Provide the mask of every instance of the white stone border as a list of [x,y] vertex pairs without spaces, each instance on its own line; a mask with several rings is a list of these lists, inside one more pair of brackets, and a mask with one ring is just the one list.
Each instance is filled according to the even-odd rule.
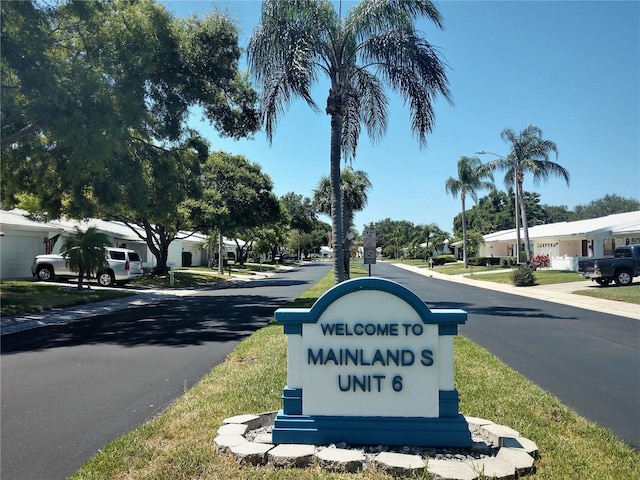
[[[474,438],[474,445],[469,449],[426,449],[403,447],[399,453],[383,446],[375,447],[376,453],[365,453],[364,448],[346,448],[346,445],[330,446],[298,445],[289,444],[273,445],[269,431],[277,412],[269,412],[256,415],[240,415],[225,419],[214,440],[217,450],[224,452],[230,452],[239,463],[255,466],[271,465],[277,468],[304,468],[314,463],[327,470],[343,472],[354,472],[362,470],[377,469],[394,474],[407,474],[425,469],[431,475],[439,480],[476,480],[481,476],[503,480],[514,479],[535,473],[535,460],[539,455],[538,446],[532,441],[520,436],[519,432],[482,418],[465,417]],[[437,451],[443,453],[435,457],[430,453]],[[256,433],[260,428],[264,433]]]

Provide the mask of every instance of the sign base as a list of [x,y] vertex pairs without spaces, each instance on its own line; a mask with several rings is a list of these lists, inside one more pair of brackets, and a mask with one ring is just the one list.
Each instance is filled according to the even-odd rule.
[[297,444],[328,445],[344,442],[350,445],[380,445],[391,446],[452,447],[467,448],[472,446],[471,434],[466,421],[461,413],[452,418],[373,417],[320,416],[286,415],[281,409],[275,419],[272,435],[274,444]]

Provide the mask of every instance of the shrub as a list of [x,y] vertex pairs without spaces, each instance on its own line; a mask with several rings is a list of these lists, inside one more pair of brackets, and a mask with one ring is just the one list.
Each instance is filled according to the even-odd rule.
[[511,267],[515,265],[516,265],[516,258],[512,256],[510,256],[503,259],[502,260],[501,265],[507,267]]
[[440,255],[432,257],[433,263],[433,265],[443,265],[447,263],[455,263],[456,261],[453,255]]
[[500,258],[496,257],[473,257],[468,259],[468,263],[472,265],[479,266],[492,266],[500,264]]
[[546,268],[550,267],[551,264],[549,255],[538,255],[534,257],[533,257],[531,261],[532,266],[534,266],[537,268]]
[[522,265],[513,271],[511,277],[512,283],[516,286],[531,286],[536,285],[536,281],[534,271],[530,266],[526,265]]

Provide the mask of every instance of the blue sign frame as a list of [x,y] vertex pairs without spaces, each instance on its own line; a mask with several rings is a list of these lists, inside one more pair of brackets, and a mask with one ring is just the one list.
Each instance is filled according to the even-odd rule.
[[[456,389],[439,391],[439,416],[435,418],[429,417],[345,416],[303,415],[303,389],[285,386],[283,390],[283,409],[278,412],[272,432],[273,444],[307,444],[320,445],[344,442],[351,445],[388,445],[393,446],[406,445],[440,447],[468,447],[472,445],[471,434],[464,416],[458,412],[459,397]],[[365,277],[344,282],[327,291],[310,309],[278,309],[275,313],[276,323],[284,325],[284,333],[288,335],[303,335],[303,325],[317,323],[324,311],[335,302],[346,295],[365,290],[385,292],[399,298],[413,308],[424,324],[438,325],[438,336],[457,334],[458,325],[466,323],[467,312],[457,309],[438,309],[430,310],[420,298],[407,288],[390,280],[373,277]]]

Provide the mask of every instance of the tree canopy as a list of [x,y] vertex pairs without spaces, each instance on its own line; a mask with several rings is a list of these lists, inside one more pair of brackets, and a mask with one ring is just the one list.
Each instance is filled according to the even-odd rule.
[[204,115],[221,134],[237,138],[251,134],[258,129],[257,98],[246,77],[238,69],[239,49],[237,28],[231,19],[217,11],[203,18],[176,19],[154,0],[95,2],[71,0],[54,4],[32,1],[1,3],[2,154],[3,205],[14,205],[16,195],[27,191],[38,197],[41,208],[54,218],[63,213],[77,217],[86,216],[87,200],[109,202],[114,192],[104,184],[97,185],[96,180],[117,169],[126,169],[135,144],[140,142],[170,148],[191,135],[185,124],[191,107],[201,107]]

